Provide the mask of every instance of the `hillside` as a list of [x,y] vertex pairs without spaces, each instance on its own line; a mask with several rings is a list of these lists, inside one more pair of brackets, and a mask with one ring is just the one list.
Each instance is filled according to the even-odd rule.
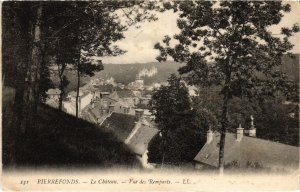
[[106,78],[113,77],[117,83],[122,83],[127,84],[135,80],[136,76],[144,69],[150,69],[155,68],[157,69],[157,73],[150,77],[148,76],[141,77],[144,79],[144,84],[149,85],[155,82],[165,82],[168,78],[171,73],[177,73],[178,68],[181,66],[179,63],[171,62],[164,62],[160,63],[156,62],[151,62],[153,63],[135,64],[108,64],[104,65],[104,70],[100,72],[95,76],[99,77],[103,77]]
[[[105,132],[94,125],[83,120],[78,119],[74,117],[44,105],[39,107],[37,125],[38,123],[38,129],[31,131],[22,137],[22,140],[17,141],[19,144],[14,145],[15,138],[12,136],[13,130],[9,125],[11,121],[11,103],[8,103],[5,107],[5,113],[3,116],[3,162],[4,166],[36,166],[81,167],[108,167],[119,166],[134,167],[139,166],[136,159],[135,155],[131,153],[129,149],[110,132]],[[18,148],[21,152],[14,156],[13,157],[11,152],[14,148]]]
[[[143,76],[144,81],[145,85],[149,85],[156,82],[166,82],[168,78],[171,73],[178,73],[177,69],[184,65],[174,62],[169,61],[161,63],[155,62],[147,63],[125,64],[104,64],[104,70],[100,71],[101,72],[96,73],[94,77],[81,77],[81,85],[83,85],[87,82],[92,78],[97,78],[97,77],[101,78],[108,79],[112,76],[114,78],[116,83],[120,83],[127,84],[135,80],[136,76],[143,70],[157,69],[157,73],[150,76]],[[291,80],[295,81],[297,84],[299,81],[299,54],[295,54],[295,58],[291,58],[286,55],[282,57],[283,65],[278,68],[284,72],[289,76]],[[70,82],[69,86],[67,87],[66,92],[76,89],[76,82],[77,77],[75,73],[68,71],[66,75]],[[53,77],[53,81],[57,84],[57,78]]]
[[[160,63],[156,62],[151,63],[133,64],[104,64],[104,70],[100,71],[101,72],[96,73],[94,77],[81,77],[81,85],[83,85],[87,82],[92,78],[102,78],[107,79],[113,77],[116,83],[120,83],[127,84],[135,80],[140,71],[144,69],[150,69],[157,68],[157,73],[151,77],[145,76],[147,77],[143,77],[145,85],[149,85],[155,82],[166,82],[168,78],[171,73],[177,73],[178,68],[181,66],[179,63],[171,62],[164,62]],[[68,79],[70,83],[65,91],[68,92],[75,89],[76,87],[77,78],[76,73],[69,71],[66,74]],[[57,84],[57,78],[53,76],[52,80]]]

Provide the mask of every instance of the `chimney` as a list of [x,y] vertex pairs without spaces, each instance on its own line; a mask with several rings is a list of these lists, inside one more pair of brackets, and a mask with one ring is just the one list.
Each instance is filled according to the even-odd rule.
[[115,112],[114,111],[114,107],[116,106],[112,105],[109,105],[109,113]]
[[142,110],[144,109],[135,109],[135,116],[136,120],[139,120],[141,116],[142,116],[144,111]]
[[241,124],[239,124],[239,126],[236,130],[236,139],[237,141],[241,141],[243,136],[244,128],[241,127]]
[[213,138],[213,132],[210,128],[207,132],[207,139],[206,143],[208,144],[212,142]]
[[249,130],[249,136],[252,137],[256,137],[256,128],[254,126],[254,119],[252,115],[250,116],[251,120],[251,128]]

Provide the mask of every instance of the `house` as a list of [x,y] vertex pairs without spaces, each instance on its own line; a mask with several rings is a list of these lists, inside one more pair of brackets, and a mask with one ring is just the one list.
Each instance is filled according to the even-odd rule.
[[118,113],[112,113],[111,116],[106,119],[101,126],[102,129],[109,130],[113,132],[118,139],[126,144],[129,148],[137,157],[145,169],[146,168],[153,168],[148,162],[148,158],[147,153],[148,145],[150,141],[158,132],[158,130],[154,123],[151,120],[151,119],[143,114],[143,110],[137,109],[135,115],[122,114]]
[[117,87],[121,88],[119,89],[124,89],[125,87],[125,85],[121,83],[117,83]]
[[46,91],[47,96],[46,101],[45,103],[50,106],[54,108],[58,108],[59,106],[59,100],[61,92],[61,90],[56,88],[57,89],[48,89],[47,93]]
[[138,121],[134,129],[130,135],[129,135],[125,141],[125,143],[131,150],[133,152],[137,155],[137,157],[142,164],[144,168],[154,168],[148,161],[148,145],[151,140],[158,132],[158,130],[152,122],[148,119],[142,117],[140,121]]
[[104,79],[100,78],[94,78],[96,79],[91,79],[90,82],[91,85],[94,86],[100,86],[104,84]]
[[143,90],[144,88],[144,81],[145,80],[141,79],[137,74],[136,79],[134,82],[129,83],[127,87],[131,90]]
[[[89,105],[94,96],[91,92],[85,91],[80,90],[79,92],[78,105],[79,117],[81,114],[82,109],[83,109]],[[72,91],[68,94],[67,99],[68,97],[68,101],[64,101],[63,104],[64,108],[68,114],[75,115],[76,113],[76,99],[77,93],[74,91]]]
[[139,104],[146,105],[148,105],[151,99],[151,96],[150,98],[148,97],[140,97],[139,100]]
[[130,105],[128,105],[128,103],[121,100],[115,103],[115,105],[114,112],[117,113],[129,114],[134,115],[135,112],[133,107]]
[[57,88],[53,89],[48,89],[48,91],[46,92],[48,99],[52,99],[58,101],[61,93],[61,90]]
[[112,114],[115,110],[115,105],[117,102],[117,101],[107,96],[110,94],[107,92],[100,92],[100,98],[96,97],[98,98],[93,97],[90,101],[90,103],[83,108],[81,114],[83,119],[96,124],[102,124],[105,119]]
[[[229,167],[234,165],[239,168],[259,168],[271,170],[276,171],[285,171],[294,170],[298,169],[299,165],[299,147],[283,144],[262,139],[256,137],[256,129],[244,130],[243,128],[239,127],[235,133],[226,133],[225,139],[224,158],[224,167]],[[199,152],[194,159],[196,169],[206,168],[208,167],[213,168],[217,168],[219,163],[219,151],[220,133],[209,130],[207,133],[207,139],[206,143]]]

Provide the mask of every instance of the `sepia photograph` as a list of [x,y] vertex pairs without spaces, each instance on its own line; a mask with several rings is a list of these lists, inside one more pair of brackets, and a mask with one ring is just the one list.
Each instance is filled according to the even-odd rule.
[[1,187],[3,191],[56,191],[70,190],[91,191],[241,191],[300,190],[299,153],[299,109],[300,1],[262,1],[138,0],[100,0],[93,1],[1,1],[1,105],[2,111],[1,124]]

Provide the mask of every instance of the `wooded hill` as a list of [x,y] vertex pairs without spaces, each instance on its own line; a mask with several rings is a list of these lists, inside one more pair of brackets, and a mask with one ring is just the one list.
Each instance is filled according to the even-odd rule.
[[[162,63],[156,62],[145,63],[125,64],[104,64],[104,70],[96,73],[94,77],[84,77],[80,80],[82,80],[81,85],[83,85],[88,82],[92,78],[101,78],[108,79],[112,76],[114,78],[116,83],[120,83],[127,84],[135,80],[137,74],[143,69],[150,69],[153,67],[157,68],[157,74],[151,77],[143,77],[145,85],[149,85],[153,83],[166,82],[171,73],[178,73],[177,71],[183,64],[178,63],[170,61],[165,62],[160,62]],[[297,83],[299,82],[299,54],[295,54],[293,58],[287,56],[287,55],[283,56],[282,61],[283,59],[283,65],[278,68],[287,74],[290,78],[292,80]],[[75,72],[68,71],[66,75],[70,82],[67,88],[67,91],[74,90],[76,86],[76,76]],[[52,77],[53,81],[55,82],[56,77]]]

